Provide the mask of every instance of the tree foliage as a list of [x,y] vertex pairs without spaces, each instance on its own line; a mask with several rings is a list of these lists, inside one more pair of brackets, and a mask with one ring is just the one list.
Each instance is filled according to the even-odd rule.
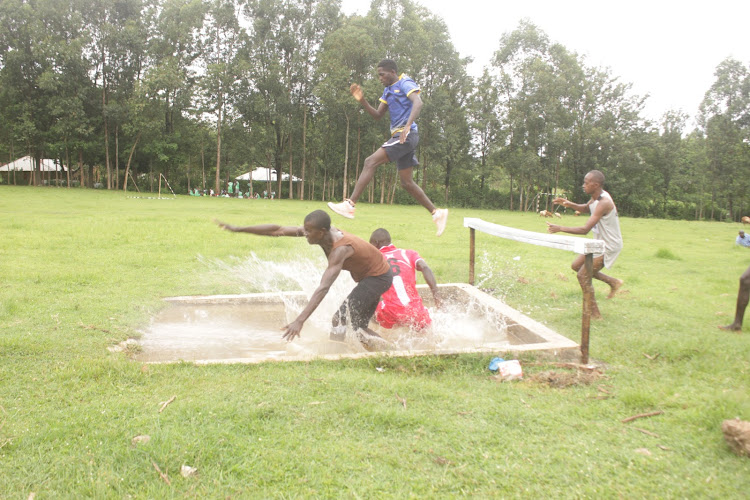
[[[588,66],[584,58],[556,42],[527,19],[500,37],[492,62],[475,78],[468,74],[469,60],[456,52],[445,22],[414,0],[373,0],[366,16],[344,16],[337,0],[0,0],[0,158],[10,160],[25,155],[58,158],[71,169],[61,184],[114,189],[151,189],[161,173],[182,193],[192,186],[221,191],[233,177],[263,165],[289,177],[265,188],[290,198],[341,199],[352,189],[364,161],[388,137],[387,123],[373,121],[349,95],[349,84],[360,83],[368,100],[374,103],[383,91],[374,71],[379,59],[390,58],[420,85],[424,106],[420,119],[419,165],[414,175],[430,197],[450,205],[530,210],[547,207],[553,194],[584,200],[580,185],[587,170],[601,169],[622,214],[682,218],[739,219],[748,209],[750,146],[750,69],[731,57],[717,66],[714,82],[697,112],[697,128],[689,130],[690,116],[683,110],[669,110],[657,124],[642,118],[645,99],[608,69]],[[413,203],[398,187],[394,168],[381,167],[366,195],[368,202]],[[49,183],[51,176],[36,171],[28,177],[5,175],[5,182]]]

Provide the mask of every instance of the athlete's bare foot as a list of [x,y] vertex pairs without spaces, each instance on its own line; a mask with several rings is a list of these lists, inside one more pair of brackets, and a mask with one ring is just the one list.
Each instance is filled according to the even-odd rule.
[[623,280],[616,280],[614,285],[611,285],[611,288],[610,292],[606,298],[609,299],[613,298],[618,292],[622,286],[623,286],[624,282]]
[[738,325],[734,323],[733,324],[722,326],[718,326],[718,328],[723,330],[730,331],[741,331],[742,327],[742,325]]

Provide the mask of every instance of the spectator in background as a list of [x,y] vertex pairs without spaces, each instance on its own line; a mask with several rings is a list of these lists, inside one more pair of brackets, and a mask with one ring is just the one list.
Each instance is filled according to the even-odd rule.
[[745,247],[750,247],[750,236],[746,235],[744,231],[740,230],[738,235],[736,239],[736,244]]

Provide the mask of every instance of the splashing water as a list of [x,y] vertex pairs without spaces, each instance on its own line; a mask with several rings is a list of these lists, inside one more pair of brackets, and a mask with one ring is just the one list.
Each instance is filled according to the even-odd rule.
[[[205,304],[190,303],[172,306],[161,312],[145,332],[141,342],[142,352],[137,356],[145,361],[251,358],[272,359],[292,356],[302,358],[325,354],[342,354],[364,352],[364,348],[350,329],[344,342],[330,341],[331,319],[355,285],[348,272],[342,272],[312,316],[306,321],[299,338],[291,342],[283,341],[281,328],[298,316],[319,284],[326,265],[326,258],[293,260],[280,262],[263,260],[253,253],[249,257],[224,260],[201,260],[209,270],[209,280],[219,279],[224,289],[228,286],[236,293],[262,293],[274,298],[279,303]],[[418,332],[400,326],[387,331],[373,322],[369,325],[393,345],[388,350],[411,351],[427,351],[477,348],[487,344],[507,344],[505,319],[480,303],[462,301],[450,294],[444,297],[440,310],[432,306],[431,294],[427,291],[425,301],[433,321],[431,326]]]

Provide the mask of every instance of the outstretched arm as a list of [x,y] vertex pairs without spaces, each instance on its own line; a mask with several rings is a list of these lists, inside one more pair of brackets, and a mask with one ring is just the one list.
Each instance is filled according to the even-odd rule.
[[244,232],[264,236],[271,236],[276,237],[280,236],[301,237],[305,235],[304,227],[296,226],[282,226],[275,224],[264,224],[249,226],[236,226],[224,223],[215,219],[214,222],[222,229],[233,232]]
[[441,303],[441,299],[439,295],[438,288],[435,276],[431,269],[424,260],[421,259],[416,262],[416,269],[420,271],[423,275],[426,282],[431,290],[436,307],[440,307]]
[[[614,208],[614,204],[610,199],[605,199],[600,201],[584,226],[578,227],[566,227],[547,223],[549,233],[563,232],[572,234],[585,235],[593,228],[600,219]],[[589,210],[589,205],[587,204],[585,209]]]
[[553,199],[552,202],[554,204],[561,205],[566,208],[569,208],[582,213],[589,213],[590,209],[589,204],[592,202],[590,201],[585,204],[578,204],[574,203],[567,199],[558,197]]
[[350,85],[350,93],[371,116],[377,120],[383,117],[388,109],[387,105],[379,101],[379,105],[377,109],[371,106],[368,101],[364,97],[363,92],[361,88],[358,84],[354,83]]
[[328,266],[323,275],[319,286],[313,293],[307,305],[294,321],[281,328],[285,332],[282,336],[285,340],[290,341],[299,336],[304,323],[316,309],[324,298],[342,270],[344,261],[354,253],[352,246],[344,246],[333,249],[328,257]]

